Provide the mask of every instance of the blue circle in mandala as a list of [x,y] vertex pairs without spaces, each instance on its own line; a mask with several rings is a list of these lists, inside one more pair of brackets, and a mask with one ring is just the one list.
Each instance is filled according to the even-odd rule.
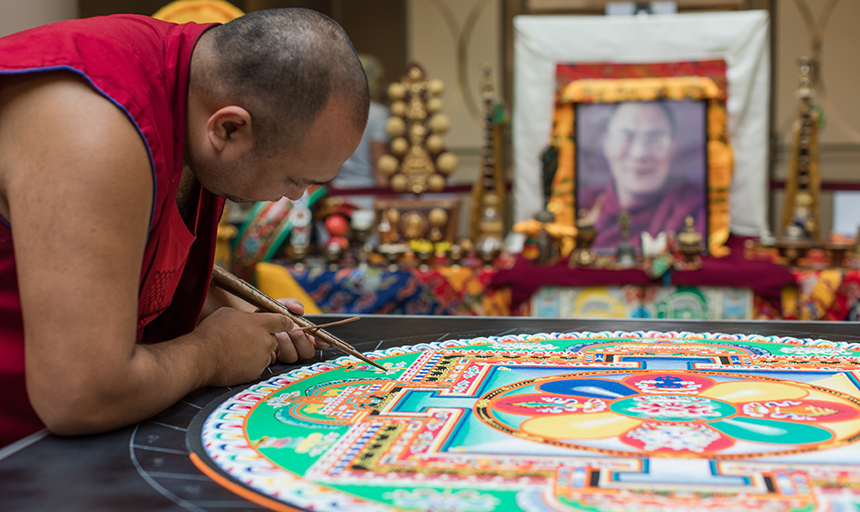
[[563,395],[599,398],[610,400],[616,399],[638,394],[637,391],[623,384],[614,381],[599,379],[564,379],[544,382],[538,385],[538,390],[548,393]]

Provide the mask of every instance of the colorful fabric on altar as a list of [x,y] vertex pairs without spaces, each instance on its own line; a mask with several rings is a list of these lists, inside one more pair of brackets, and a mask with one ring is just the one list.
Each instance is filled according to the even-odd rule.
[[531,316],[556,318],[561,317],[584,318],[651,318],[717,320],[748,320],[753,318],[753,294],[749,288],[674,286],[611,286],[569,287],[545,286],[533,295],[531,301]]
[[798,286],[784,289],[782,296],[782,315],[784,319],[801,320],[856,320],[858,308],[860,304],[860,270],[827,269],[822,271],[808,270],[797,270],[793,272]]
[[495,273],[495,269],[474,269],[466,267],[443,267],[424,270],[403,267],[393,270],[373,266],[344,268],[332,270],[320,263],[289,268],[291,275],[311,296],[320,308],[327,313],[366,314],[453,315],[472,316],[476,315],[505,316],[510,314],[510,290],[487,290],[487,286]]
[[556,68],[556,76],[560,89],[575,80],[594,79],[634,79],[664,77],[681,77],[690,76],[709,77],[722,90],[727,90],[726,69],[726,62],[722,60],[704,60],[699,61],[626,64],[608,63],[558,64]]
[[[745,260],[742,255],[743,238],[730,238],[727,245],[734,250],[730,256],[724,258],[702,257],[702,268],[694,271],[670,272],[662,284],[694,286],[750,287],[756,295],[778,306],[783,286],[795,284],[794,277],[788,269],[768,261]],[[567,262],[563,261],[552,267],[537,266],[521,257],[512,268],[499,270],[488,285],[492,288],[511,288],[511,308],[516,309],[524,302],[528,302],[533,294],[541,287],[547,285],[568,286],[647,285],[659,284],[650,278],[640,269],[620,270],[611,270],[591,268],[568,268]]]

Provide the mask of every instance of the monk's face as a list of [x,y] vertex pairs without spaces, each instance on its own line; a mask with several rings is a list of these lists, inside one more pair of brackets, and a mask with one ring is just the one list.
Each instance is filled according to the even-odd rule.
[[605,156],[608,162],[618,196],[622,203],[622,207],[628,207],[627,203],[659,193],[666,184],[675,150],[675,143],[673,139],[671,123],[665,111],[659,106],[652,103],[631,103],[620,104],[610,121],[602,143]]
[[274,147],[254,149],[231,161],[216,161],[212,159],[200,163],[201,170],[194,170],[202,185],[212,192],[236,202],[275,201],[283,197],[295,200],[299,199],[310,185],[326,183],[335,177],[343,163],[353,154],[363,134],[351,121],[351,106],[346,100],[332,96],[300,141],[285,148],[278,145],[278,140],[271,141]]

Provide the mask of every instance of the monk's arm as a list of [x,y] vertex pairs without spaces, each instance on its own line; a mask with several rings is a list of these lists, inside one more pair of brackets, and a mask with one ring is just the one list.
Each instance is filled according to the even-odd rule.
[[0,83],[0,211],[12,225],[25,332],[26,383],[29,398],[37,414],[52,432],[69,435],[104,431],[151,417],[200,385],[230,385],[254,379],[272,362],[278,341],[272,333],[292,329],[292,322],[279,315],[246,313],[227,308],[216,311],[187,336],[151,345],[136,345],[137,295],[151,208],[153,180],[144,144],[125,114],[72,75],[57,74],[26,80],[18,84]]

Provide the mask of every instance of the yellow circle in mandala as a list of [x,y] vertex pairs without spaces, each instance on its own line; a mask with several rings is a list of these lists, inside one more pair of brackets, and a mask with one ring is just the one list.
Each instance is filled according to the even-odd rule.
[[612,412],[588,414],[583,413],[573,414],[563,414],[539,417],[525,421],[520,426],[521,430],[533,435],[549,439],[597,439],[618,436],[642,423],[642,420],[625,417]]
[[781,400],[802,398],[808,396],[808,391],[801,387],[787,384],[772,382],[764,382],[737,381],[717,384],[698,394],[698,396],[717,399],[733,403],[768,400]]

